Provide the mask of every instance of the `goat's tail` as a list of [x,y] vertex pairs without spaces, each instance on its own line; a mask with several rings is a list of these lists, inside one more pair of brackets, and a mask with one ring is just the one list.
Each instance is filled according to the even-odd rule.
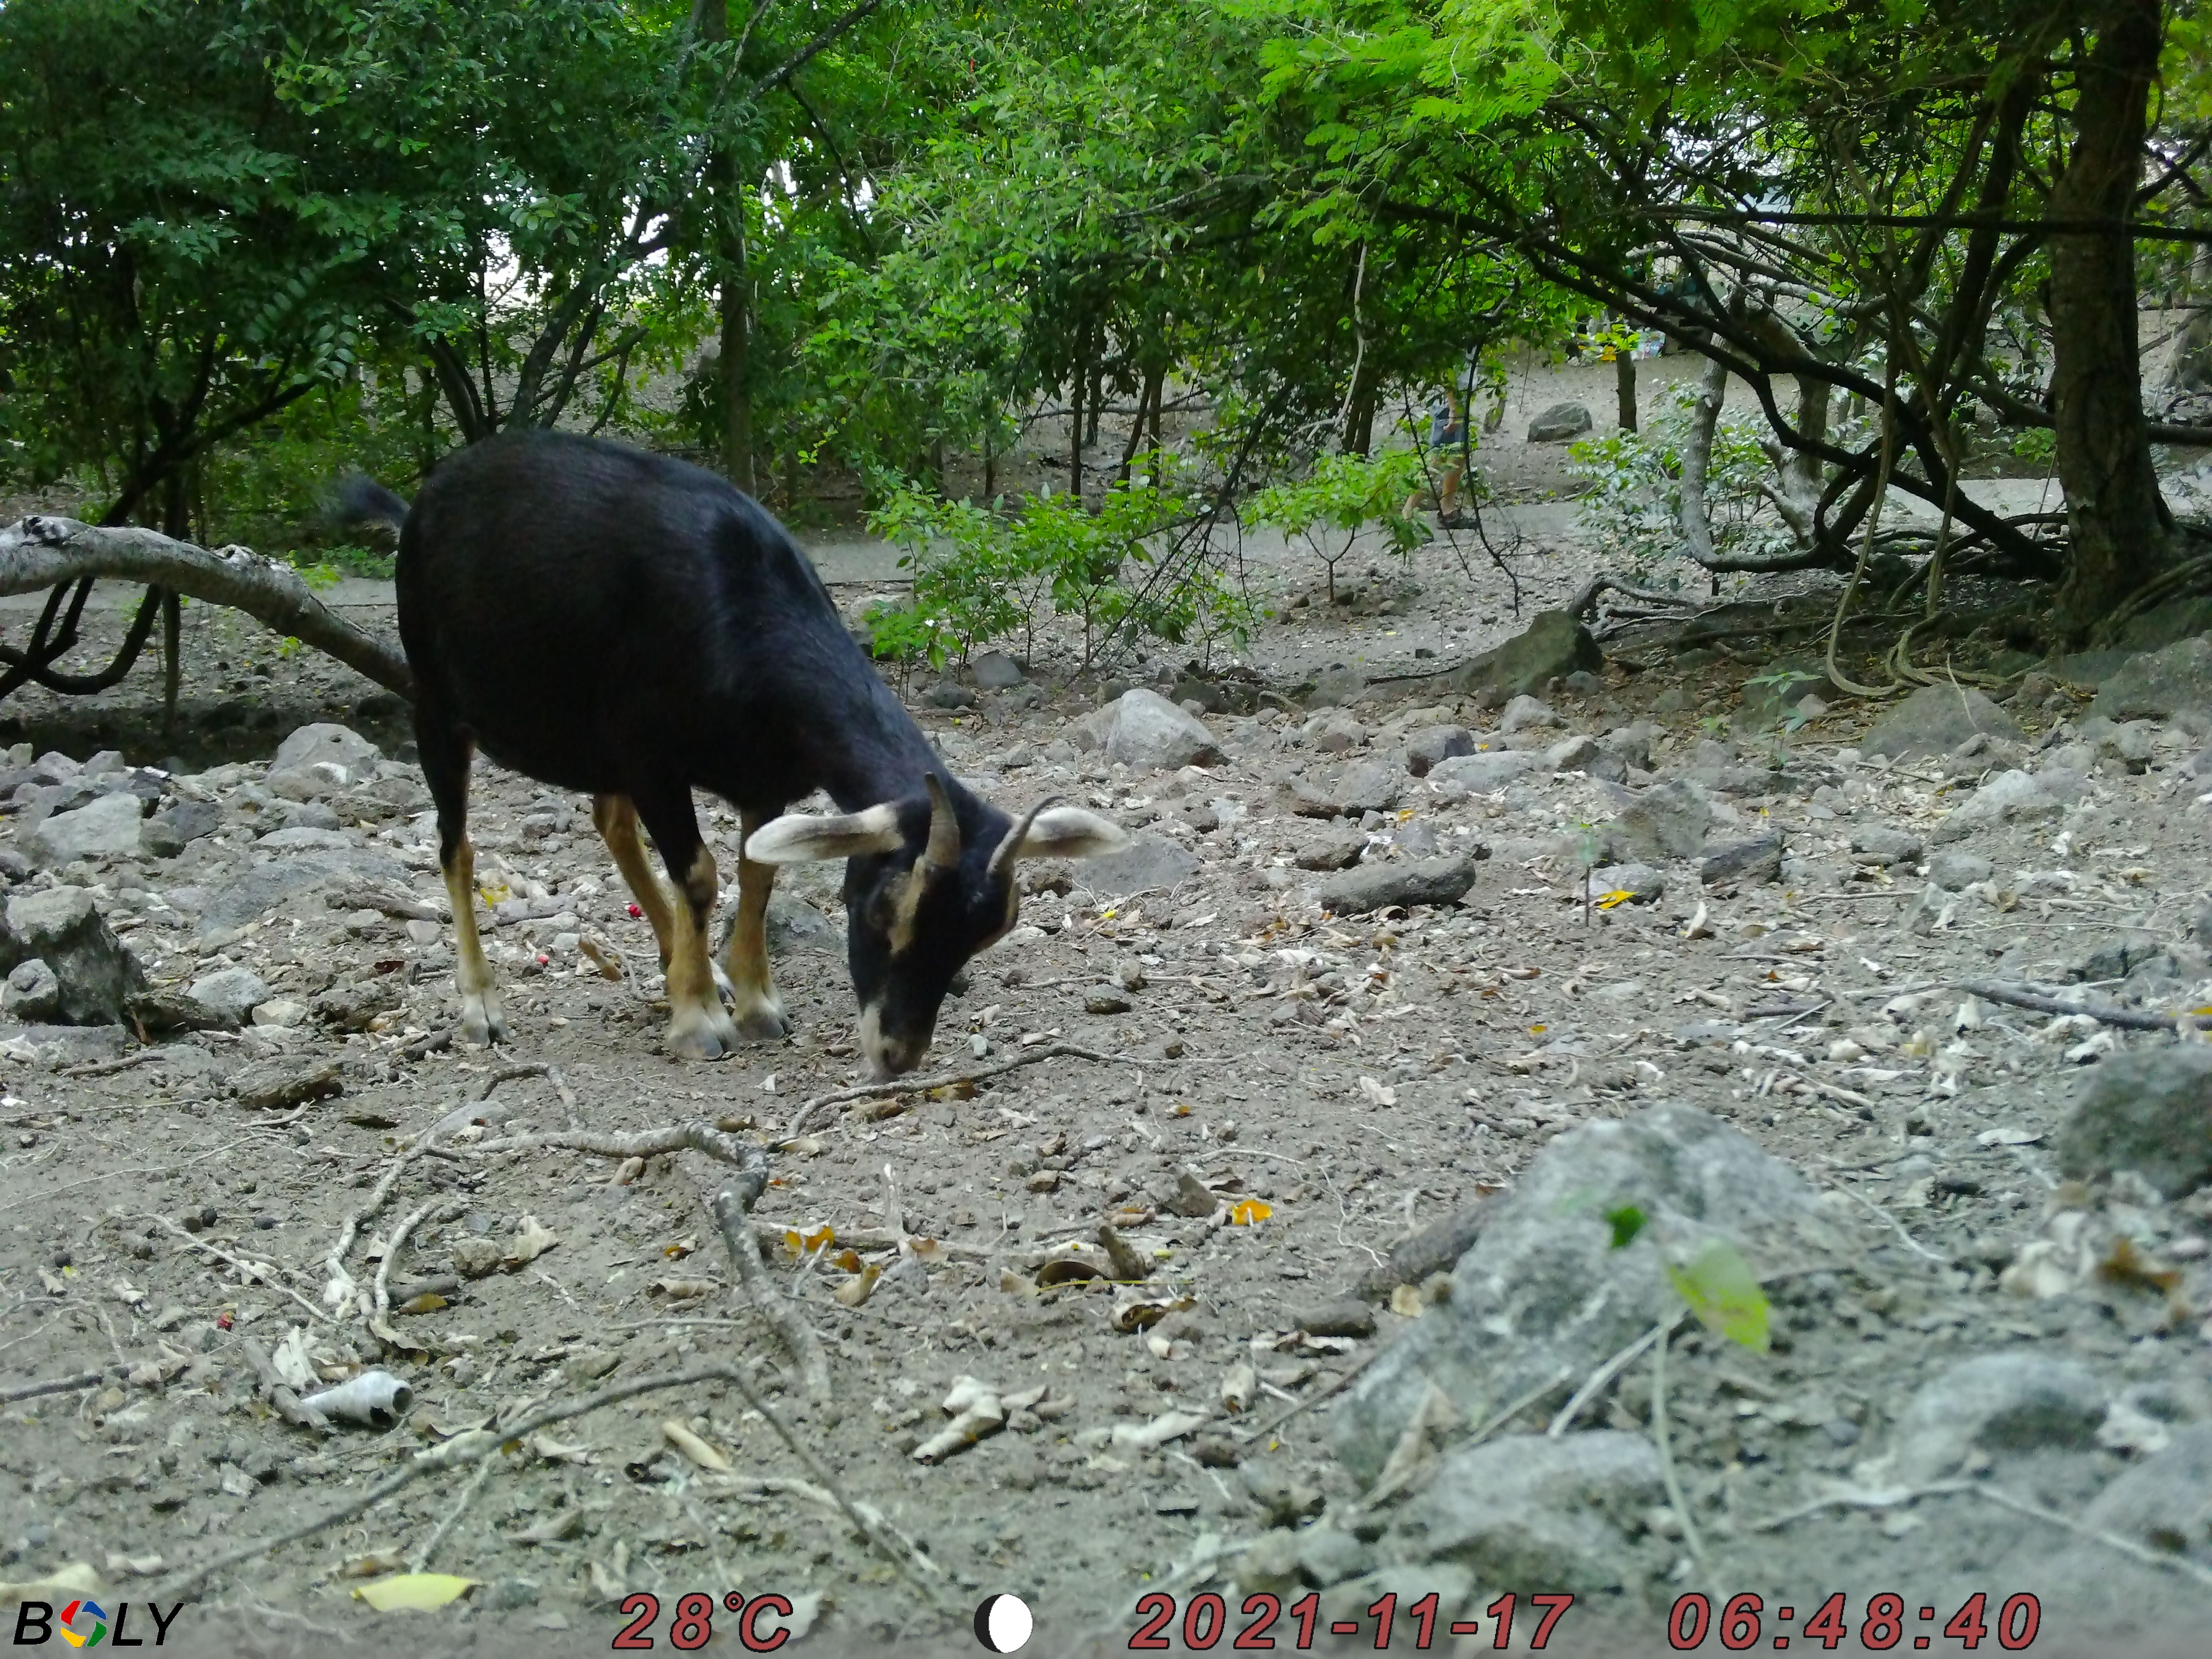
[[371,522],[386,523],[397,531],[403,526],[410,507],[408,501],[362,472],[353,472],[335,483],[326,501],[326,513],[333,525],[346,526]]

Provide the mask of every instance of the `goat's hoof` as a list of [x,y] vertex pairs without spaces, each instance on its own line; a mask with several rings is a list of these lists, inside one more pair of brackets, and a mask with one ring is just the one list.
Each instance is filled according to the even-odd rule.
[[778,1041],[788,1036],[793,1028],[793,1023],[775,1003],[769,1002],[758,1006],[737,1015],[735,1027],[740,1040],[746,1042],[766,1042]]
[[672,1023],[665,1039],[669,1052],[680,1058],[705,1061],[719,1060],[736,1048],[738,1041],[737,1030],[726,1016],[715,1020],[702,1012],[699,1017],[679,1023]]
[[506,1022],[497,1012],[470,1007],[463,1011],[458,1027],[458,1039],[464,1047],[479,1048],[507,1042],[510,1039],[510,1032]]

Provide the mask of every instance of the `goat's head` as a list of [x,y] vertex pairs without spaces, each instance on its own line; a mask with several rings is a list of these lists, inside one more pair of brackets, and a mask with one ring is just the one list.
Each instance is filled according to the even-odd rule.
[[785,815],[755,830],[744,844],[744,857],[771,865],[845,857],[849,966],[859,1006],[860,1045],[879,1076],[895,1075],[916,1067],[928,1048],[941,1002],[963,964],[1011,930],[1019,913],[1014,866],[1024,858],[1082,858],[1126,846],[1127,834],[1109,820],[1084,809],[1041,803],[1017,821],[931,773],[923,795],[840,815]]

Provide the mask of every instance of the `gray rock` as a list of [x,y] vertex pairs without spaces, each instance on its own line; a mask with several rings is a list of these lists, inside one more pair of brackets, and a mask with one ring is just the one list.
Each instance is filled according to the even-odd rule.
[[1407,771],[1416,777],[1427,775],[1438,763],[1451,759],[1474,754],[1474,735],[1463,726],[1449,725],[1425,727],[1408,735],[1405,750]]
[[2124,980],[2164,952],[2164,942],[2159,935],[2142,929],[2129,929],[2093,945],[2081,960],[2075,976],[2091,982]]
[[1598,738],[1601,750],[1622,760],[1626,765],[1647,771],[1651,769],[1650,745],[1656,730],[1649,721],[1638,721],[1608,731]]
[[1806,664],[1779,663],[1770,672],[1744,684],[1734,724],[1736,730],[1749,732],[1766,730],[1788,720],[1808,696],[1826,702],[1840,694],[1822,667]]
[[768,903],[765,918],[767,939],[771,951],[778,952],[793,950],[842,951],[844,945],[844,932],[807,900],[791,894],[774,894]]
[[289,803],[282,812],[282,827],[285,829],[307,828],[325,830],[335,830],[340,828],[342,819],[334,809],[321,802]]
[[1869,732],[1860,746],[1864,755],[1900,757],[1947,753],[1978,733],[2018,742],[2022,734],[2011,715],[1978,690],[1945,685],[1922,687],[1888,713]]
[[1516,696],[1506,704],[1500,719],[1500,732],[1510,734],[1531,727],[1556,726],[1561,724],[1560,717],[1550,706],[1534,696],[1523,694]]
[[323,763],[336,764],[355,776],[382,758],[374,742],[337,723],[314,723],[297,728],[284,739],[267,768],[270,774],[302,772]]
[[1346,767],[1332,791],[1342,811],[1347,815],[1371,811],[1388,811],[1395,806],[1401,794],[1402,769],[1389,760],[1376,759],[1356,762]]
[[1937,852],[1929,860],[1929,879],[1939,888],[1948,891],[1956,891],[1976,883],[1990,879],[1993,876],[1995,867],[1991,860],[1977,855],[1954,850]]
[[2212,1184],[2212,1046],[2193,1042],[2156,1048],[2129,1048],[2115,1054],[2089,1071],[2078,1084],[2075,1103],[2059,1129],[2055,1148],[2061,1169],[2068,1175],[2087,1177],[2132,1169],[2169,1201]]
[[1783,837],[1778,834],[1718,846],[1705,854],[1700,862],[1700,878],[1705,885],[1717,885],[1732,882],[1773,883],[1780,878],[1784,851]]
[[1024,675],[1020,665],[1006,653],[993,649],[979,654],[970,663],[970,671],[975,684],[983,690],[1008,690],[1024,682]]
[[2090,713],[2117,720],[2135,718],[2170,719],[2185,711],[2212,711],[2212,638],[2198,635],[2130,659],[2103,682],[2090,706]]
[[1368,738],[1367,730],[1359,721],[1345,714],[1331,710],[1317,714],[1306,722],[1300,733],[1305,746],[1319,753],[1342,753],[1362,745]]
[[1582,670],[1601,672],[1604,655],[1585,625],[1566,611],[1540,612],[1523,633],[1473,659],[1454,678],[1460,690],[1472,694],[1492,687],[1508,696],[1537,693],[1549,680]]
[[256,1006],[270,1000],[272,994],[267,985],[248,969],[239,965],[216,970],[195,980],[188,989],[191,998],[222,1018],[244,1021]]
[[1358,671],[1342,662],[1332,662],[1316,676],[1312,688],[1304,699],[1307,707],[1318,708],[1350,704],[1365,690],[1366,679]]
[[1325,872],[1348,869],[1358,862],[1365,848],[1365,836],[1358,830],[1347,830],[1328,836],[1298,850],[1293,860],[1299,868]]
[[157,857],[174,857],[193,841],[207,836],[221,828],[223,819],[222,809],[213,802],[177,801],[143,822],[140,836],[144,852]]
[[1651,902],[1664,894],[1666,882],[1662,872],[1644,863],[1626,863],[1600,866],[1590,872],[1589,887],[1594,895],[1607,895],[1616,892],[1627,892],[1634,902]]
[[78,860],[138,856],[142,852],[142,803],[134,793],[119,793],[101,796],[82,808],[53,813],[32,828],[23,837],[25,851],[38,863],[54,867]]
[[1099,739],[1109,758],[1139,770],[1172,770],[1186,765],[1212,765],[1224,758],[1215,738],[1201,721],[1156,692],[1142,687],[1128,690],[1108,707],[1091,714],[1085,722]]
[[1527,441],[1533,443],[1567,442],[1593,429],[1594,422],[1590,410],[1585,405],[1572,402],[1560,402],[1551,406],[1532,420],[1527,430]]
[[1678,781],[1649,787],[1638,794],[1607,827],[1608,843],[1616,857],[1646,862],[1662,862],[1699,857],[1712,812],[1705,798],[1692,784]]
[[1481,1583],[1540,1584],[1580,1595],[1601,1595],[1634,1582],[1648,1569],[1628,1540],[1644,1530],[1643,1515],[1652,1504],[1665,1502],[1663,1478],[1655,1447],[1640,1434],[1601,1429],[1551,1437],[1533,1434],[1505,1436],[1445,1457],[1425,1490],[1406,1505],[1392,1538],[1407,1553],[1461,1564]]
[[1089,860],[1084,866],[1084,882],[1096,892],[1132,896],[1145,892],[1170,890],[1200,872],[1202,860],[1177,843],[1158,836],[1140,833],[1122,850]]
[[279,1057],[248,1065],[235,1073],[230,1081],[240,1106],[250,1109],[287,1109],[341,1094],[344,1087],[339,1063],[329,1060]]
[[1297,1534],[1297,1568],[1305,1583],[1323,1588],[1358,1577],[1373,1569],[1374,1553],[1353,1534],[1321,1522]]
[[62,1004],[62,985],[53,969],[43,960],[34,957],[19,963],[6,977],[3,987],[0,987],[0,1013],[19,1022],[38,1024],[59,1020]]
[[258,844],[264,851],[280,853],[313,850],[332,851],[349,848],[355,844],[343,831],[334,829],[304,826],[292,826],[276,830],[261,837]]
[[925,695],[931,706],[945,709],[967,708],[977,706],[980,698],[974,690],[947,678],[933,685]]
[[2087,793],[2087,782],[2081,775],[2063,768],[2049,767],[2035,775],[2014,769],[1989,780],[1947,817],[1946,824],[1960,826],[2044,817],[2056,814]]
[[[1361,1375],[1335,1413],[1332,1432],[1338,1452],[1364,1485],[1374,1479],[1431,1384],[1439,1387],[1474,1423],[1560,1375],[1579,1379],[1680,1305],[1661,1267],[1660,1247],[1725,1237],[1754,1263],[1849,1250],[1856,1239],[1800,1175],[1735,1128],[1688,1106],[1668,1104],[1625,1121],[1590,1121],[1550,1141],[1509,1193],[1493,1200],[1482,1233],[1455,1268],[1451,1296],[1413,1324]],[[1642,1210],[1647,1224],[1627,1246],[1615,1249],[1605,1212],[1626,1204]]]
[[202,939],[237,928],[292,899],[332,884],[360,881],[408,886],[408,872],[396,860],[378,851],[349,848],[309,850],[253,864],[207,898],[199,911],[199,930]]
[[2121,1474],[2094,1499],[2081,1516],[2086,1524],[2129,1537],[2157,1550],[2190,1555],[2201,1563],[2212,1563],[2212,1424],[2198,1423],[2176,1428],[2166,1447]]
[[1875,824],[1855,830],[1850,836],[1850,849],[1885,864],[1919,861],[1925,851],[1924,840],[1911,832]]
[[1612,757],[1604,756],[1595,738],[1578,733],[1552,744],[1541,751],[1545,767],[1554,771],[1573,771],[1583,769],[1595,761]]
[[58,1019],[69,1025],[107,1025],[121,1022],[131,998],[145,990],[148,982],[141,963],[109,927],[83,888],[63,886],[9,899],[0,926],[0,969],[10,974],[30,959],[43,961],[58,981]]
[[2089,1447],[2106,1410],[2108,1391],[2094,1371],[2071,1358],[2027,1352],[1984,1354],[1954,1364],[1917,1390],[1898,1419],[1890,1459],[1895,1475],[1910,1482],[1946,1479],[1974,1453],[2023,1452],[2053,1447],[2080,1449]]
[[1338,915],[1357,915],[1395,905],[1440,904],[1454,902],[1464,896],[1475,881],[1475,859],[1461,854],[1410,862],[1364,865],[1336,874],[1322,884],[1319,896],[1324,908]]
[[1491,794],[1541,769],[1541,757],[1527,752],[1492,751],[1457,757],[1438,763],[1426,775],[1429,783],[1448,795]]
[[1324,1303],[1291,1307],[1281,1316],[1285,1323],[1310,1335],[1364,1339],[1373,1335],[1377,1326],[1375,1310],[1367,1303],[1355,1298],[1344,1298]]

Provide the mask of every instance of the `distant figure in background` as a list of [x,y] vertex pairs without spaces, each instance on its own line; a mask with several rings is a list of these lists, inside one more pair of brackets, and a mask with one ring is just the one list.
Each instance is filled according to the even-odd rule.
[[[1438,459],[1431,462],[1437,478],[1433,503],[1440,519],[1449,519],[1456,510],[1465,470],[1466,419],[1464,408],[1455,388],[1448,388],[1431,404],[1427,449]],[[1431,505],[1431,492],[1424,489],[1409,495],[1402,510],[1403,516],[1412,518]]]

